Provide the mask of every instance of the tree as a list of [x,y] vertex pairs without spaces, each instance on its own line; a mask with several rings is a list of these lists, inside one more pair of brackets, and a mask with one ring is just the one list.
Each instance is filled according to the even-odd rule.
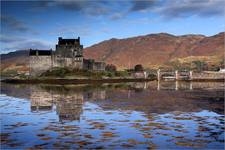
[[135,72],[143,71],[144,69],[142,65],[141,64],[137,64],[134,68]]
[[111,64],[107,64],[109,65],[106,65],[105,70],[111,72],[116,72],[117,69],[115,65]]
[[203,61],[197,60],[192,62],[194,63],[195,66],[195,69],[200,72],[203,71],[205,65],[205,69],[207,64]]

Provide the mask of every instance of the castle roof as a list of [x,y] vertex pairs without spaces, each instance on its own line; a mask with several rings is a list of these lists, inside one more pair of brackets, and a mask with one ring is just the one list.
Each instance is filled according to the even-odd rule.
[[30,49],[29,55],[32,56],[40,55],[43,56],[48,56],[52,55],[52,50],[39,50],[35,49],[37,50]]
[[58,41],[58,45],[67,45],[65,44],[72,45],[78,43],[80,44],[80,37],[77,38],[79,39],[64,39],[61,37],[59,37]]

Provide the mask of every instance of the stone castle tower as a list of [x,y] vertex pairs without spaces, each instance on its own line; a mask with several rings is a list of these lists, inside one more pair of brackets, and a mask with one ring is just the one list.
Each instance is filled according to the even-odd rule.
[[79,39],[64,39],[61,37],[58,38],[58,44],[56,45],[55,58],[54,56],[53,66],[56,67],[67,67],[81,69],[83,68],[83,45],[80,45],[80,37],[77,38]]
[[80,37],[77,38],[79,39],[64,39],[61,37],[59,37],[58,40],[58,44],[56,46],[56,54],[59,55],[64,56],[62,57],[67,57],[82,58],[83,56],[83,45],[80,45]]

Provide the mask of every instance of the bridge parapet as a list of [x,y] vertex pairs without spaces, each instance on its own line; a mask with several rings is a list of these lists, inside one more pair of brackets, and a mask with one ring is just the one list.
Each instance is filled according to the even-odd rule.
[[192,71],[177,71],[179,70],[171,71],[167,71],[169,70],[164,71],[159,69],[157,72],[157,80],[159,80],[163,78],[163,79],[167,79],[180,80],[185,80],[192,79]]

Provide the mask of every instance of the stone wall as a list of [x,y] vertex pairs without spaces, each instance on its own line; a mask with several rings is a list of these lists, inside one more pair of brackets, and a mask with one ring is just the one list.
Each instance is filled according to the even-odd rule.
[[225,77],[225,73],[216,72],[212,72],[208,71],[209,72],[205,71],[207,72],[196,73],[198,72],[193,72],[192,80],[193,79],[224,79]]
[[83,69],[88,70],[100,71],[104,71],[106,66],[107,65],[103,62],[95,62],[95,60],[93,59],[84,59],[83,62]]
[[83,59],[82,57],[70,58],[66,58],[55,56],[54,55],[53,62],[53,67],[67,67],[75,69],[75,68],[80,69],[84,68],[83,67]]
[[30,63],[29,61],[30,65],[30,74],[31,76],[35,76],[39,75],[44,72],[51,69],[53,66],[52,62],[52,58],[51,54],[50,56],[42,56],[36,55],[38,56],[30,56],[29,59]]
[[103,62],[94,62],[93,66],[93,70],[98,71],[104,71],[105,69],[106,64]]

